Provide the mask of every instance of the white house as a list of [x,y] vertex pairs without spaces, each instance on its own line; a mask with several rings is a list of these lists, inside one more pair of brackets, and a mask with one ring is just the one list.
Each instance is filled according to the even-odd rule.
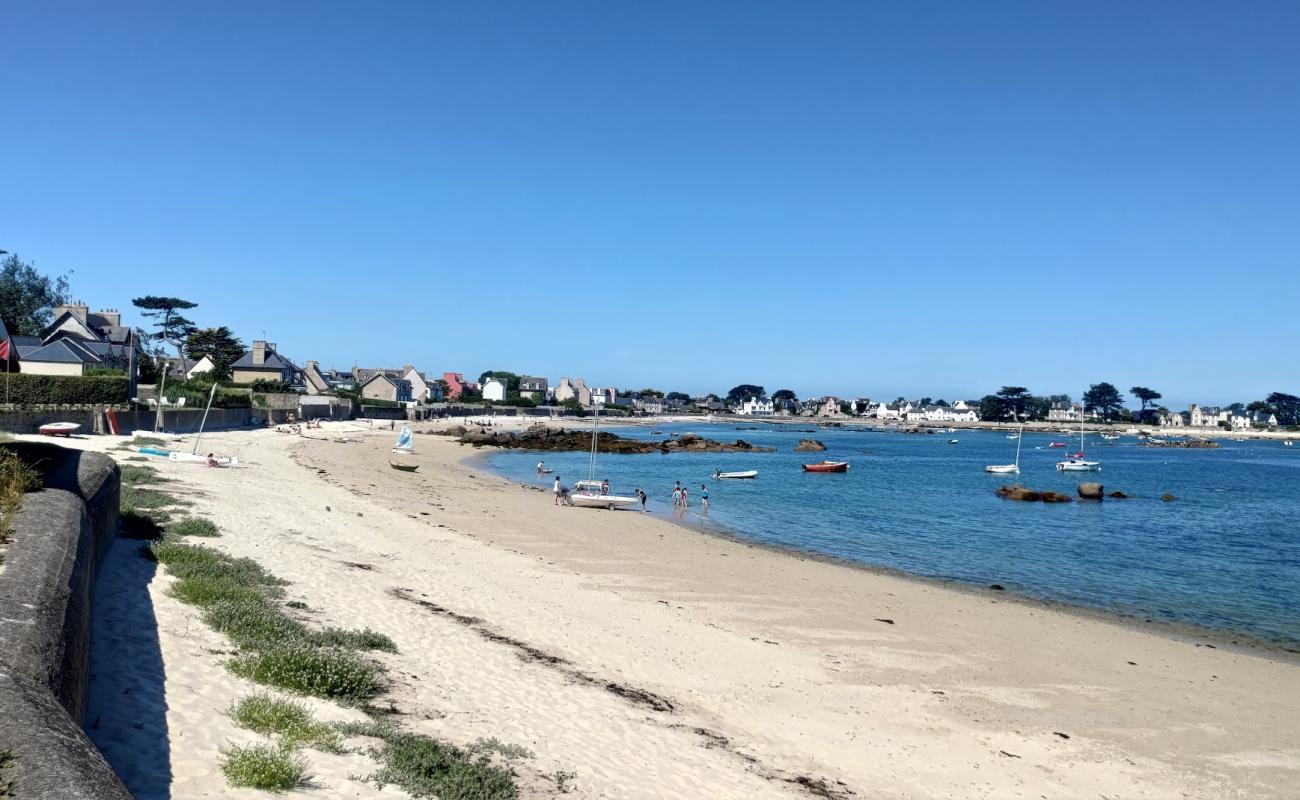
[[1082,408],[1080,404],[1070,403],[1053,403],[1052,407],[1049,409],[1047,419],[1050,422],[1079,422],[1082,417]]
[[401,378],[411,383],[412,399],[420,403],[430,398],[433,392],[432,382],[428,380],[410,364],[404,366]]
[[740,415],[749,416],[772,416],[775,412],[774,405],[770,398],[766,396],[752,397],[744,400],[736,413]]
[[506,395],[506,382],[494,377],[489,379],[483,384],[482,391],[482,396],[484,400],[499,402],[504,402]]
[[901,419],[901,408],[897,405],[893,405],[882,402],[871,408],[870,415],[882,420],[893,419]]

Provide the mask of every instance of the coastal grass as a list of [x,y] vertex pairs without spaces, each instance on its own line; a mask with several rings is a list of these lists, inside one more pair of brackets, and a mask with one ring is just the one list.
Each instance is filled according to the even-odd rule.
[[166,530],[168,535],[180,537],[186,536],[211,538],[220,536],[217,526],[208,519],[197,517],[187,517],[179,521],[168,525]]
[[163,478],[156,469],[150,466],[143,466],[130,464],[120,466],[120,476],[122,484],[135,485],[169,482],[168,478]]
[[382,687],[383,665],[346,650],[319,647],[307,642],[291,640],[268,645],[228,662],[228,667],[234,674],[256,682],[284,689],[291,692],[351,703],[359,703],[379,693]]
[[0,448],[0,540],[6,539],[10,533],[13,516],[17,513],[24,495],[41,487],[40,473],[21,458],[17,452],[7,448]]
[[278,740],[282,747],[306,746],[329,752],[341,751],[342,735],[335,727],[317,721],[311,711],[302,703],[281,699],[265,693],[258,693],[246,697],[237,702],[228,712],[233,721],[239,726]]
[[128,447],[135,446],[162,446],[167,444],[166,440],[158,437],[142,436],[144,437],[134,437],[131,443]]
[[129,508],[137,510],[152,510],[176,506],[188,506],[186,502],[166,492],[140,487],[136,485],[127,484],[122,486],[120,504],[123,509]]
[[276,793],[291,790],[304,783],[307,776],[307,765],[304,759],[292,749],[267,745],[254,745],[248,747],[232,746],[222,751],[221,768],[229,784],[236,787],[248,787]]
[[381,739],[385,745],[374,755],[382,766],[364,779],[381,787],[390,784],[397,785],[418,799],[435,797],[439,800],[513,800],[519,796],[513,774],[492,764],[486,754],[475,754],[427,736],[402,732],[386,722],[372,721],[361,723],[350,723],[338,726],[343,735],[362,735]]
[[310,634],[310,638],[313,643],[325,647],[333,647],[354,650],[382,651],[392,653],[397,653],[397,646],[390,637],[385,634],[366,628],[362,630],[350,630],[330,627]]
[[14,765],[16,759],[11,750],[0,750],[0,798],[16,798],[17,796],[13,783],[5,775]]

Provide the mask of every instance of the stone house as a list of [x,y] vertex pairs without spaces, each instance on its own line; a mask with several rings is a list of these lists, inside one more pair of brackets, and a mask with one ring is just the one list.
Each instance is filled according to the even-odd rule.
[[362,399],[382,400],[391,402],[406,403],[412,402],[412,388],[409,382],[401,378],[395,378],[384,372],[378,372],[373,374],[359,386]]
[[136,374],[136,345],[134,333],[130,327],[121,325],[121,314],[113,308],[92,313],[85,304],[79,302],[55,307],[53,321],[37,336],[13,336],[10,341],[19,359],[18,371],[33,374],[58,375],[82,375],[92,369],[120,369],[131,378],[133,390]]
[[281,381],[291,385],[301,385],[302,379],[301,370],[288,359],[278,354],[275,344],[260,340],[254,340],[250,350],[231,365],[232,380],[237,383],[251,383],[258,380],[271,381]]

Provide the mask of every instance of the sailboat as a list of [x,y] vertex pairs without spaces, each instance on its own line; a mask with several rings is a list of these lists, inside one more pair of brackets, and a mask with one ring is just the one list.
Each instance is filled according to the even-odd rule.
[[1065,461],[1057,462],[1056,467],[1057,471],[1100,471],[1100,463],[1096,461],[1089,461],[1085,459],[1084,444],[1084,424],[1083,415],[1084,409],[1081,403],[1080,408],[1080,450],[1076,453],[1069,455]]
[[413,435],[409,427],[404,425],[400,433],[399,438],[392,450],[392,452],[400,454],[413,454]]
[[598,445],[599,406],[595,405],[594,409],[592,441],[589,463],[588,479],[576,482],[576,492],[571,495],[571,501],[576,507],[613,509],[618,507],[633,506],[639,502],[638,498],[608,494],[608,481],[596,479],[596,464]]
[[199,449],[207,419],[217,388],[217,383],[213,382],[209,396],[194,443],[191,453],[185,453],[177,451],[167,452],[167,457],[173,462],[202,464],[209,465],[214,464],[224,467],[239,465],[238,457],[213,454],[207,455],[199,455]]
[[985,471],[989,473],[1004,474],[1020,474],[1019,461],[1021,446],[1021,436],[1023,425],[1017,433],[1007,437],[1015,439],[1017,443],[1015,463],[1008,465],[989,465],[985,467]]

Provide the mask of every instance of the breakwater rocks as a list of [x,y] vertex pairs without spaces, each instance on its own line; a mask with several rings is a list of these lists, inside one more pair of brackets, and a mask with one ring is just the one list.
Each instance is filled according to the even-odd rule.
[[[505,448],[550,451],[588,451],[591,447],[591,433],[586,431],[573,431],[537,425],[521,433],[490,432],[480,428],[466,429],[456,426],[446,430],[443,434],[457,436],[461,443],[476,446],[492,446]],[[686,452],[772,452],[775,448],[759,447],[740,439],[730,443],[724,443],[691,434],[686,434],[659,442],[627,439],[605,431],[597,435],[597,450],[602,453],[628,454]]]
[[1222,447],[1219,443],[1206,439],[1192,439],[1188,440],[1177,441],[1157,440],[1146,440],[1139,443],[1138,447],[1171,448],[1194,449],[1213,449]]
[[1060,503],[1070,503],[1073,499],[1069,495],[1052,491],[1037,491],[1018,485],[1005,485],[998,488],[995,492],[1001,498],[1011,500],[1031,502]]
[[801,439],[794,449],[797,452],[804,452],[825,451],[827,448],[821,441],[813,439]]

